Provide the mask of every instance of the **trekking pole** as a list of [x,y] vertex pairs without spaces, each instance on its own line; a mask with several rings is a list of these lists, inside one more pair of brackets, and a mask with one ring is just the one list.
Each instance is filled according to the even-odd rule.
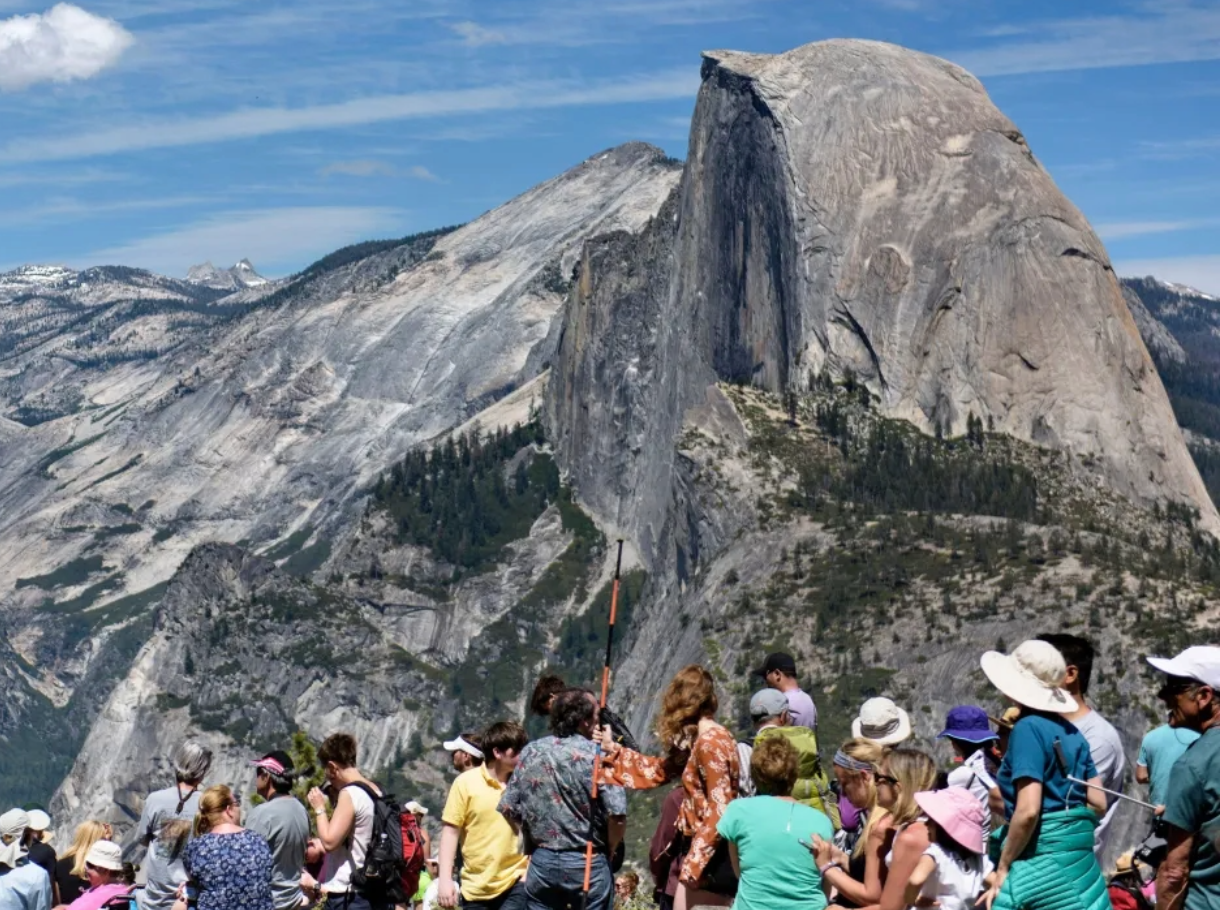
[[[601,770],[602,756],[600,737],[596,742],[591,793],[589,836],[586,843],[584,876],[581,903],[581,910],[588,910],[588,905],[594,849],[595,824],[597,816],[595,806],[599,791],[598,784]],[[611,675],[611,661],[621,577],[621,571],[624,542],[621,538],[617,541],[618,546],[616,566],[613,580],[606,653],[603,669],[599,706],[599,710],[606,705]]]
[[1135,804],[1155,812],[1158,807],[1138,799],[1077,778],[1070,775],[1061,743],[1057,738],[1052,745],[1056,756],[1057,764],[1069,781],[1085,787],[1098,790],[1109,795]]

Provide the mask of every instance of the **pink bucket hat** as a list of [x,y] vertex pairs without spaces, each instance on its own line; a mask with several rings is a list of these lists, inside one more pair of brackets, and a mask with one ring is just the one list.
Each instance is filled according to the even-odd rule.
[[968,790],[962,787],[950,787],[939,791],[925,791],[916,793],[914,799],[927,816],[948,834],[956,842],[967,849],[980,854],[984,852],[988,826],[988,813],[979,800]]

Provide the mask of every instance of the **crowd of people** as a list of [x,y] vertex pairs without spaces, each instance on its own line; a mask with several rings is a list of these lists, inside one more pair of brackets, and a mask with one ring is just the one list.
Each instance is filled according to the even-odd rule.
[[[398,804],[359,770],[357,742],[344,732],[329,736],[317,750],[326,785],[294,798],[297,771],[289,754],[278,750],[251,761],[257,803],[243,816],[241,793],[222,783],[205,786],[213,755],[196,741],[182,744],[174,757],[175,784],[147,795],[133,841],[143,849],[139,879],[107,824],[85,821],[59,857],[46,840],[51,820],[41,811],[10,810],[0,817],[0,910],[139,908],[145,910],[385,910],[402,907],[526,910],[628,907],[643,890],[639,872],[623,865],[629,791],[676,785],[665,797],[648,852],[653,897],[662,910],[731,906],[744,910],[899,910],[936,907],[942,910],[1219,910],[1220,890],[1220,647],[1193,646],[1172,659],[1147,659],[1164,680],[1159,693],[1169,720],[1143,738],[1134,777],[1149,787],[1148,835],[1138,863],[1130,856],[1108,877],[1100,866],[1125,778],[1125,753],[1115,728],[1086,703],[1095,651],[1077,635],[1047,635],[981,658],[981,671],[1009,706],[991,712],[976,704],[950,709],[938,738],[946,740],[945,762],[913,746],[910,715],[887,697],[866,700],[852,724],[852,734],[824,764],[817,737],[817,710],[788,654],[771,654],[756,672],[766,684],[748,702],[752,726],[741,741],[722,723],[714,676],[698,664],[681,669],[668,683],[655,714],[656,755],[642,751],[626,726],[589,691],[548,675],[536,687],[530,708],[548,719],[550,734],[531,741],[519,720],[503,720],[445,743],[456,775],[443,808],[437,851],[425,827],[428,809],[413,801],[387,820]],[[422,849],[422,866],[399,865],[397,851]]]

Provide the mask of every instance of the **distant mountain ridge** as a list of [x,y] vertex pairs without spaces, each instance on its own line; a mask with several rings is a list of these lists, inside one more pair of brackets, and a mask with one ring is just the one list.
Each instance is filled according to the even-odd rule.
[[270,282],[258,273],[249,259],[243,258],[232,267],[227,269],[218,268],[208,261],[200,265],[192,266],[188,271],[186,279],[189,283],[223,291],[234,291],[265,286]]

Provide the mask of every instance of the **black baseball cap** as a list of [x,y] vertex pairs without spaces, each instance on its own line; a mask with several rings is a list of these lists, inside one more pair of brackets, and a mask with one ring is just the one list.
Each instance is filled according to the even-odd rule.
[[767,674],[773,671],[781,671],[788,675],[795,676],[797,672],[794,658],[789,654],[778,652],[767,655],[762,666],[754,670],[754,674],[765,678]]

